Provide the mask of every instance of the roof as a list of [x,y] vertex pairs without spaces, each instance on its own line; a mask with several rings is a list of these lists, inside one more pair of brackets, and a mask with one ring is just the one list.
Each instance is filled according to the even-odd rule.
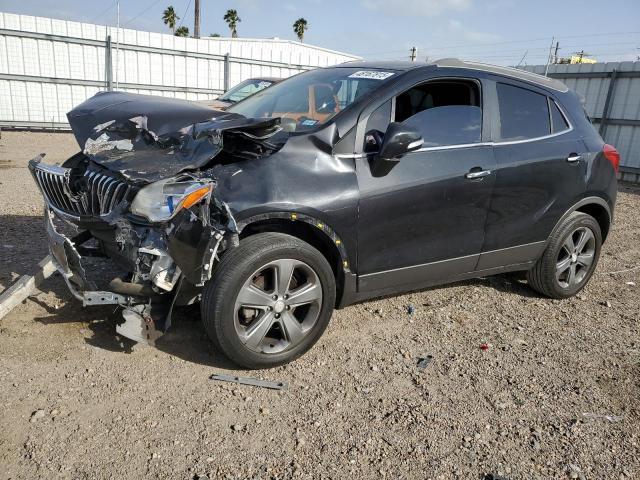
[[509,77],[532,83],[564,93],[568,91],[568,87],[561,81],[544,76],[518,69],[476,62],[464,61],[453,58],[445,58],[434,61],[434,64],[439,67],[448,67],[472,69]]
[[518,69],[476,62],[465,61],[454,58],[444,58],[431,63],[424,63],[405,61],[351,61],[335,66],[338,67],[351,67],[373,69],[380,69],[398,71],[405,71],[417,68],[433,66],[442,68],[446,67],[477,70],[504,76],[532,83],[564,93],[568,91],[568,87],[561,81],[533,73]]

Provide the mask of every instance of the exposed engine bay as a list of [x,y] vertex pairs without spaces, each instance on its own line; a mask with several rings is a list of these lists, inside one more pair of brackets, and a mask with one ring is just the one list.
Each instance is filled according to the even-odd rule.
[[[98,94],[68,113],[68,119],[82,151],[59,166],[44,164],[42,154],[30,161],[29,168],[45,199],[45,223],[52,255],[70,290],[84,305],[115,304],[123,307],[124,322],[116,328],[120,334],[134,340],[152,343],[169,328],[173,306],[190,304],[197,300],[200,288],[210,279],[219,253],[238,244],[238,228],[229,207],[217,196],[215,166],[263,157],[278,151],[287,141],[288,133],[282,130],[279,118],[249,119],[237,114],[216,111],[190,103],[147,96],[108,92]],[[116,274],[107,276],[91,263],[95,259],[105,259]]]

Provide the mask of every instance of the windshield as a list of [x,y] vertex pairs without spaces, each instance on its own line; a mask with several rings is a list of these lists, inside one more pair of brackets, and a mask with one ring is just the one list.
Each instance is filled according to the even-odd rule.
[[329,68],[310,71],[294,76],[252,96],[232,107],[228,111],[240,114],[246,117],[281,117],[283,129],[289,131],[300,131],[309,130],[327,122],[334,116],[364,95],[378,88],[395,75],[394,71],[368,70],[356,68]]
[[257,79],[249,79],[242,82],[229,90],[217,99],[220,100],[235,103],[251,95],[272,85],[274,82],[269,80]]

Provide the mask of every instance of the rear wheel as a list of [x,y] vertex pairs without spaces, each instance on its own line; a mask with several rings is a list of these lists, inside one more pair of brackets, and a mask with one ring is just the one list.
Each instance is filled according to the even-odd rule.
[[211,281],[205,286],[201,309],[204,326],[211,339],[235,363],[248,368],[266,368],[290,362],[311,348],[323,333],[330,319],[335,301],[335,279],[330,266],[322,254],[306,243],[294,237],[278,233],[263,233],[244,239],[239,246],[224,255]]
[[552,235],[542,256],[527,274],[527,279],[531,287],[537,291],[552,298],[563,299],[574,295],[587,284],[595,269],[599,258],[602,242],[602,236],[600,226],[594,218],[587,214],[579,212],[573,212]]

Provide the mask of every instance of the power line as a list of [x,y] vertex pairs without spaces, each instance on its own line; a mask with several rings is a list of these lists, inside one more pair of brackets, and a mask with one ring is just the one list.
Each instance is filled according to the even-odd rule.
[[94,17],[88,22],[90,23],[94,23],[98,20],[105,14],[115,7],[117,3],[117,0],[110,5],[110,6]]
[[176,28],[176,30],[181,26],[183,22],[186,17],[188,11],[192,2],[192,0],[189,0],[186,8],[184,12],[182,18],[181,16],[180,21]]
[[[464,50],[451,54],[461,56],[463,55],[470,56],[474,55],[484,57],[490,56],[511,57],[521,56],[523,49],[519,48],[517,49],[492,49],[484,51],[469,52]],[[594,51],[594,47],[628,46],[633,49],[637,46],[638,42],[615,42],[613,43],[572,44],[568,45],[562,44],[562,48],[566,50],[571,49],[576,49],[587,48]],[[385,58],[389,57],[396,58],[404,57],[406,50],[393,50],[380,52],[375,56],[378,58]],[[545,56],[545,52],[548,52],[549,47],[533,47],[529,46],[524,48],[529,52],[527,57],[538,56]],[[436,56],[431,49],[425,49],[430,56]],[[507,54],[513,53],[512,56]]]
[[[548,41],[549,37],[544,37],[542,38],[526,39],[516,40],[497,42],[450,45],[437,47],[417,46],[418,49],[431,51],[436,50],[445,50],[463,48],[481,48],[489,46],[493,46],[514,44],[532,42]],[[601,36],[616,36],[640,34],[640,31],[633,31],[629,32],[622,32],[600,33],[576,35],[564,35],[557,38],[561,39],[582,38]],[[356,54],[361,55],[379,54],[384,52],[356,52]],[[400,49],[396,50],[390,50],[385,53],[402,53],[406,51],[406,49]],[[520,53],[523,50],[519,49]]]
[[122,25],[125,26],[129,24],[144,14],[161,1],[159,0],[155,0],[154,2],[142,11],[137,15],[130,19]]

